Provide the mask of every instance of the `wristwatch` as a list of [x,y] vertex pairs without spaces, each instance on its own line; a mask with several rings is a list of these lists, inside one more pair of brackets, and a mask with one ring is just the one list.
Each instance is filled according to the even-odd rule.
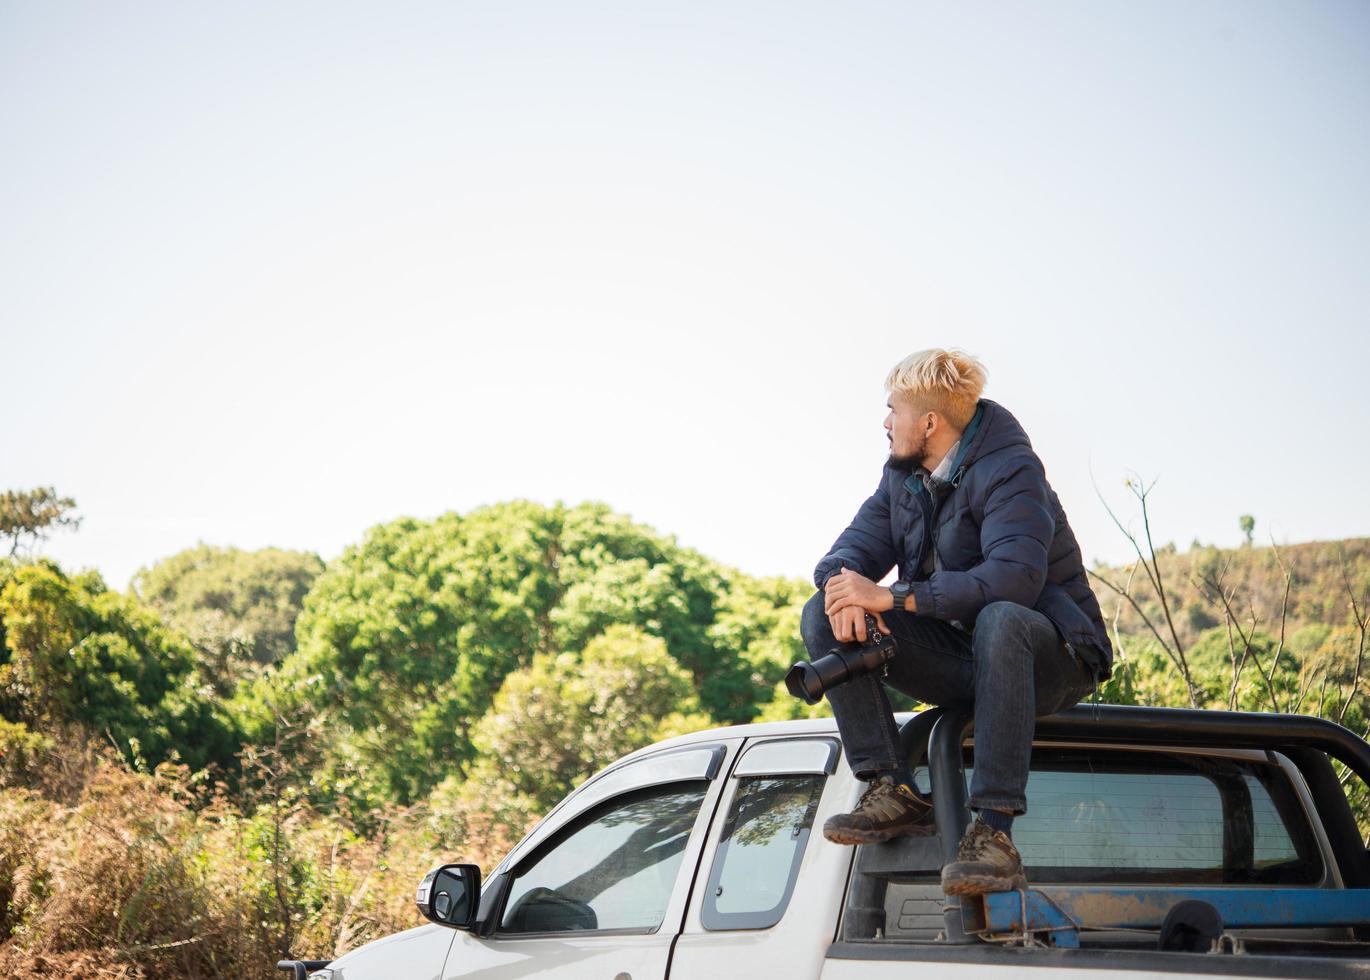
[[888,586],[893,598],[893,609],[897,611],[905,611],[905,601],[911,593],[911,584],[901,580],[897,580]]

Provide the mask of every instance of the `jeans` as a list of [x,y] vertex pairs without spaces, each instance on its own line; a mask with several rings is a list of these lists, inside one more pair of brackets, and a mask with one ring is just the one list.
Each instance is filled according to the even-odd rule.
[[[859,676],[826,692],[836,719],[848,763],[858,778],[871,779],[878,772],[899,769],[909,761],[898,757],[897,732],[884,683],[926,704],[973,703],[975,763],[969,801],[971,807],[1006,810],[1019,815],[1026,810],[1025,792],[1036,716],[1056,713],[1078,702],[1094,688],[1094,679],[1044,614],[1009,601],[988,603],[980,612],[971,635],[942,621],[900,611],[882,613],[895,641],[897,651],[883,678],[877,673]],[[810,659],[822,656],[838,645],[824,610],[824,595],[820,591],[806,604],[800,625]]]

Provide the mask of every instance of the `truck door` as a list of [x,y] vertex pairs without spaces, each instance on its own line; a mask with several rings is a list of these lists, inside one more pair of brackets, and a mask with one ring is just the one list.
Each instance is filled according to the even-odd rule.
[[672,943],[678,934],[708,824],[718,801],[726,766],[740,739],[663,751],[614,769],[584,786],[555,811],[502,863],[487,885],[491,895],[503,895],[491,912],[496,928],[486,937],[459,932],[446,958],[444,980],[477,975],[505,979],[540,975],[601,980],[664,980]]
[[790,980],[818,976],[827,946],[832,942],[854,849],[832,844],[815,831],[815,822],[851,796],[852,778],[844,765],[837,777],[838,744],[834,738],[788,738],[749,741],[732,774],[722,801],[724,819],[711,831],[685,925],[671,959],[671,979],[782,976]]

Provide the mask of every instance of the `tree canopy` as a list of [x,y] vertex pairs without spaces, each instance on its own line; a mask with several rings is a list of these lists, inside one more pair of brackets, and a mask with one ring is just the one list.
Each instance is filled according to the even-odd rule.
[[675,716],[689,714],[696,706],[690,677],[667,652],[666,643],[635,628],[617,623],[589,642],[581,653],[536,654],[530,665],[508,674],[474,733],[473,743],[481,759],[468,781],[482,793],[493,792],[522,801],[526,812],[545,812],[581,781],[619,757],[678,727]]
[[60,497],[52,486],[23,491],[10,490],[0,493],[0,542],[9,541],[7,553],[12,558],[23,549],[45,539],[52,530],[58,528],[77,528],[81,520],[73,514],[76,504],[75,499],[68,497]]
[[537,655],[582,654],[594,639],[620,624],[660,640],[666,654],[689,677],[703,715],[718,722],[746,721],[772,696],[771,666],[762,651],[784,646],[740,625],[743,617],[768,610],[776,626],[783,620],[773,612],[790,604],[801,586],[791,585],[765,596],[744,586],[746,578],[600,504],[549,507],[524,500],[421,521],[407,518],[374,528],[328,567],[306,597],[297,628],[298,650],[240,702],[253,736],[262,739],[277,719],[296,713],[329,717],[324,783],[356,797],[408,801],[420,798],[451,772],[464,772],[477,753],[472,733],[508,674],[530,665]]
[[0,593],[0,618],[4,625],[4,649],[0,653],[0,713],[5,719],[39,730],[75,726],[112,743],[128,758],[151,765],[175,755],[197,768],[211,762],[230,763],[238,742],[229,716],[217,706],[197,669],[191,645],[181,634],[163,624],[155,612],[125,596],[108,590],[95,572],[69,577],[53,564],[42,562],[10,567]]
[[[146,950],[180,950],[178,964],[257,962],[263,947],[291,949],[304,937],[339,948],[413,923],[387,918],[438,853],[491,866],[567,790],[619,756],[655,740],[717,724],[825,713],[790,697],[779,684],[788,665],[805,656],[798,619],[812,588],[802,579],[755,578],[726,567],[600,504],[551,507],[516,501],[429,520],[401,519],[374,528],[325,568],[312,554],[196,547],[141,571],[130,594],[112,593],[95,573],[68,575],[50,561],[0,555],[0,970],[7,950],[39,949],[69,925],[75,949],[99,948],[165,972],[174,967]],[[1096,695],[1105,702],[1311,712],[1363,732],[1370,611],[1370,540],[1281,547],[1160,549],[1126,568],[1093,570],[1117,649],[1114,676]],[[90,894],[84,919],[69,901],[93,869],[109,887]],[[1370,808],[1366,787],[1349,779],[1348,798],[1364,828]],[[236,761],[232,779],[217,783],[195,767]],[[183,915],[190,892],[202,898],[192,930]],[[125,905],[138,908],[145,931],[123,926]]]
[[202,667],[221,694],[230,694],[241,677],[252,673],[253,668],[279,663],[295,649],[295,625],[306,594],[325,566],[317,554],[269,548],[253,551],[209,546],[202,543],[140,570],[133,579],[131,591],[187,635],[200,653]]

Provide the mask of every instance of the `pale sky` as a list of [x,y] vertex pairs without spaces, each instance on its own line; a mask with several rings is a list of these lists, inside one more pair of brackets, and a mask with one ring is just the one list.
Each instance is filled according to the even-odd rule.
[[1294,541],[1367,535],[1370,340],[1370,5],[1360,2],[741,3],[111,3],[0,2],[0,489],[52,485],[78,500],[85,525],[45,549],[69,567],[96,566],[119,588],[137,568],[195,543],[302,548],[333,557],[375,523],[518,498],[604,502],[748,573],[805,576],[877,482],[885,453],[883,376],[899,357],[926,346],[964,346],[987,362],[992,397],[1024,422],[1089,558],[1122,559],[1127,547],[1096,499],[1090,476],[1128,514],[1124,474],[1156,478],[1154,525],[1159,541],[1237,543],[1239,514],[1256,514],[1258,540]]

